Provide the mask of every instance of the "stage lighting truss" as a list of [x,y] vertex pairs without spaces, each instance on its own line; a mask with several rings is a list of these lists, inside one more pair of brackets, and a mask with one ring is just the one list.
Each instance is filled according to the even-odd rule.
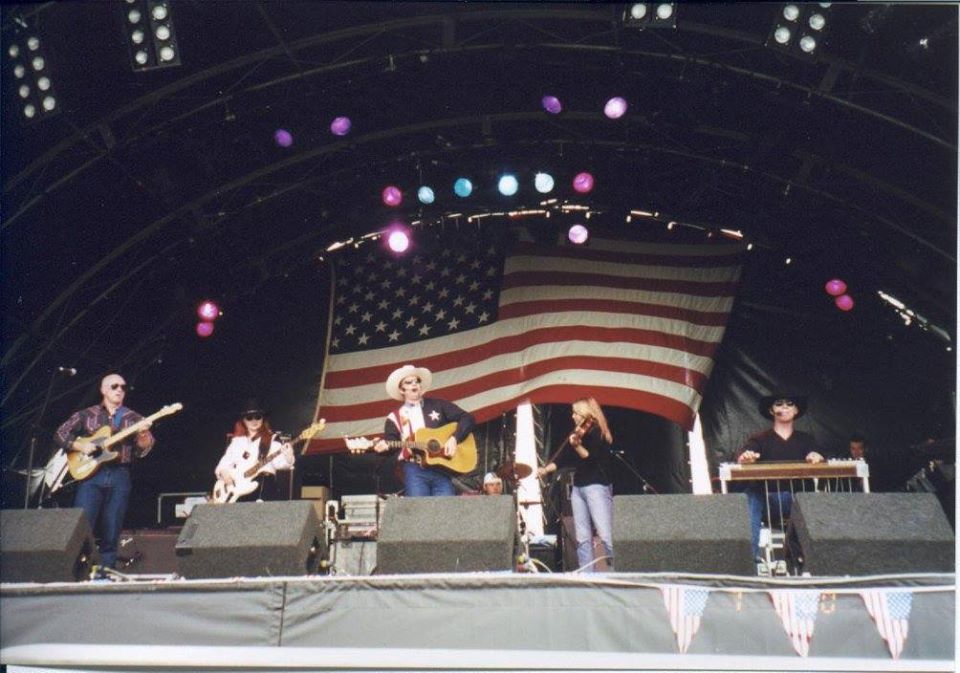
[[173,20],[170,0],[125,0],[121,4],[122,18],[132,70],[138,72],[182,65]]
[[37,31],[28,26],[22,19],[16,19],[18,30],[6,46],[6,60],[16,94],[19,105],[21,121],[26,125],[51,116],[59,112],[61,106],[55,91],[50,70],[50,64],[44,49],[44,45]]
[[651,28],[660,28],[677,29],[677,3],[629,3],[625,7],[622,17],[624,26],[640,29]]
[[780,6],[775,20],[768,35],[765,46],[812,59],[816,58],[823,48],[831,25],[831,3],[813,3],[791,2]]

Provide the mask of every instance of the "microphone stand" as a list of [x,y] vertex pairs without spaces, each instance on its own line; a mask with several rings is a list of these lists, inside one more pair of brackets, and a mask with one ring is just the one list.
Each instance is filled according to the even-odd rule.
[[[55,370],[48,383],[45,393],[44,399],[36,418],[32,425],[33,433],[29,444],[28,459],[28,463],[24,478],[24,489],[25,489],[23,509],[28,509],[31,494],[30,487],[36,448],[37,439],[36,432],[41,428],[40,424],[48,406],[54,384],[60,372]],[[22,451],[22,444],[21,449],[15,454],[7,469],[12,469]]]
[[659,494],[639,472],[630,461],[627,461],[624,457],[622,452],[616,451],[613,455],[622,463],[623,463],[636,478],[642,486],[643,491],[646,493]]

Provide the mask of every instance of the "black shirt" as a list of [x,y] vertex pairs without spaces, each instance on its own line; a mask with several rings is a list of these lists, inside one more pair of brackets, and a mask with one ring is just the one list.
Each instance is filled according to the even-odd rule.
[[795,430],[788,439],[784,439],[773,430],[768,430],[751,436],[744,445],[737,453],[737,457],[748,450],[759,454],[758,461],[803,461],[810,452],[821,452],[813,436],[808,433]]
[[581,444],[588,452],[588,458],[581,458],[572,445],[566,447],[558,460],[558,466],[575,466],[574,481],[574,486],[584,486],[594,484],[600,484],[607,485],[612,483],[611,472],[612,447],[604,438],[598,425],[594,425],[581,439]]

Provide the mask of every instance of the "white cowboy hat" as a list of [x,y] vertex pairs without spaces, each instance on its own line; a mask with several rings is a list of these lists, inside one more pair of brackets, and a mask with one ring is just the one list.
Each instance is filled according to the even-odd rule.
[[489,472],[484,475],[483,483],[484,485],[492,483],[498,483],[502,481],[502,480],[498,475],[493,472]]
[[432,374],[429,369],[408,364],[395,370],[391,373],[386,381],[385,386],[388,396],[398,401],[403,401],[404,397],[400,389],[400,384],[406,377],[415,376],[420,379],[421,391],[424,393],[430,389],[432,380]]

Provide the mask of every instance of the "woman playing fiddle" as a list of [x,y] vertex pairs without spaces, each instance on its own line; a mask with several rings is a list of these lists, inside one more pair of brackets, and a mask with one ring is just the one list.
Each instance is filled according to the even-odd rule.
[[608,569],[613,570],[612,524],[613,500],[611,473],[611,450],[613,439],[602,409],[594,398],[584,398],[572,403],[572,413],[575,429],[568,439],[570,449],[561,451],[559,460],[550,462],[537,470],[538,476],[543,477],[558,470],[558,462],[564,465],[575,464],[574,481],[571,498],[577,544],[577,557],[580,568],[587,572],[593,571],[593,537],[595,533],[601,540],[607,557]]

